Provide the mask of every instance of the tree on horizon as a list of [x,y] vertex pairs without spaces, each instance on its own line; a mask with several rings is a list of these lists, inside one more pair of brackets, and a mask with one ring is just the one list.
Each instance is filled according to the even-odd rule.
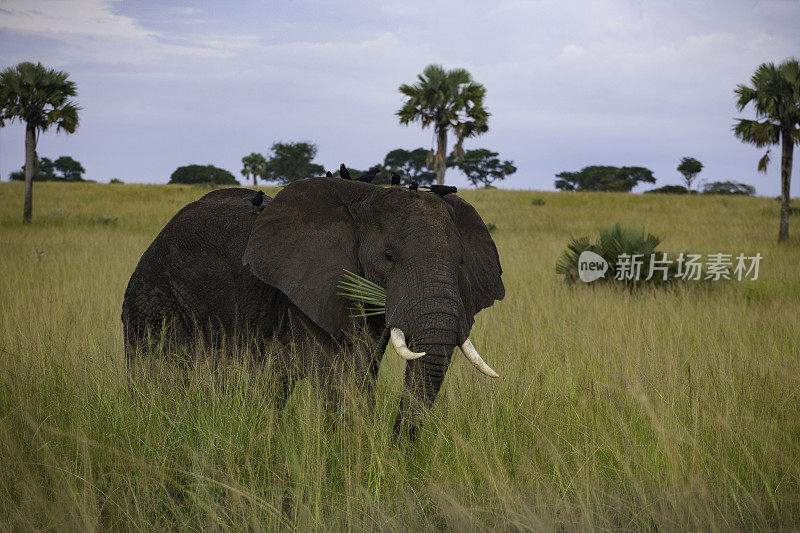
[[683,175],[683,179],[686,184],[687,191],[691,191],[691,184],[703,168],[703,163],[692,157],[683,157],[676,170]]
[[756,193],[755,189],[752,185],[730,181],[714,181],[703,185],[703,194],[714,194],[737,195],[741,195],[752,196]]
[[392,172],[396,172],[400,175],[408,180],[415,180],[421,185],[428,185],[432,184],[436,177],[435,173],[431,171],[426,162],[428,158],[428,150],[422,147],[412,150],[407,150],[400,148],[393,150],[386,154],[383,164],[383,172],[378,183],[390,183]]
[[274,142],[270,149],[272,153],[265,163],[265,172],[262,178],[267,181],[274,181],[279,183],[286,184],[302,179],[315,176],[320,176],[324,174],[324,167],[312,162],[317,153],[317,146],[313,143],[301,141],[301,142]]
[[[83,177],[85,170],[81,163],[69,156],[60,156],[54,161],[47,157],[43,157],[36,162],[33,180],[38,181],[87,182]],[[25,166],[23,165],[20,170],[10,173],[9,178],[12,181],[25,181]]]
[[44,67],[41,63],[24,62],[0,71],[0,127],[4,126],[6,121],[13,123],[16,119],[25,123],[25,190],[23,216],[23,223],[30,223],[32,218],[32,192],[36,161],[36,147],[39,133],[46,131],[54,125],[57,133],[62,130],[73,134],[79,123],[78,112],[80,108],[71,98],[77,96],[77,90],[74,82],[68,79],[69,73]]
[[490,113],[485,109],[483,101],[486,93],[485,86],[472,80],[471,74],[464,69],[445,70],[441,65],[431,64],[418,77],[418,82],[412,85],[402,84],[398,90],[406,99],[401,108],[397,113],[401,124],[408,125],[413,122],[419,122],[424,129],[432,125],[436,139],[437,149],[435,153],[431,149],[427,163],[436,171],[437,184],[443,184],[447,163],[447,135],[450,130],[457,136],[454,151],[459,160],[464,156],[463,144],[464,140],[487,132]]
[[644,167],[621,167],[593,165],[585,167],[579,171],[566,171],[556,174],[555,188],[564,191],[606,191],[629,192],[639,183],[650,183],[654,184],[656,180],[651,170]]
[[[733,128],[734,135],[746,143],[752,144],[759,148],[769,147],[780,143],[782,148],[781,159],[781,208],[778,239],[779,243],[789,241],[790,186],[794,144],[800,143],[800,77],[800,64],[796,58],[790,58],[778,65],[771,62],[761,64],[751,78],[751,86],[738,84],[734,92],[737,97],[736,106],[741,113],[750,103],[755,108],[756,120],[738,119]],[[757,169],[765,174],[770,160],[769,149],[759,161]]]
[[511,160],[500,161],[499,157],[499,153],[486,149],[482,149],[467,150],[462,159],[457,159],[454,154],[451,154],[451,160],[454,166],[458,167],[465,175],[470,183],[476,188],[480,186],[487,188],[491,186],[493,182],[505,179],[505,177],[518,171]]
[[191,164],[179,167],[172,173],[168,183],[173,184],[177,183],[184,184],[204,184],[223,185],[227,184],[234,185],[240,185],[232,173],[228,171],[209,164],[206,165]]

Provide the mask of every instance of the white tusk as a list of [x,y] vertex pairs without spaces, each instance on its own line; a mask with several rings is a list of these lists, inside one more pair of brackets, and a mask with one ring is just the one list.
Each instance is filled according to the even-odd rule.
[[468,360],[482,373],[490,377],[496,378],[500,376],[485,363],[469,339],[468,337],[460,347],[460,348]]
[[391,331],[391,342],[395,350],[399,356],[406,360],[414,360],[426,355],[425,352],[416,353],[411,351],[407,346],[405,340],[405,336],[401,329],[392,326]]

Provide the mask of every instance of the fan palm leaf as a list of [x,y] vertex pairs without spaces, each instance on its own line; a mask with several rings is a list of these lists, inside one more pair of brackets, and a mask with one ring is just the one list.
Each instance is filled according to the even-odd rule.
[[337,294],[353,301],[355,305],[350,307],[352,316],[359,317],[375,316],[385,314],[386,298],[386,290],[381,286],[345,269],[343,277],[337,287]]

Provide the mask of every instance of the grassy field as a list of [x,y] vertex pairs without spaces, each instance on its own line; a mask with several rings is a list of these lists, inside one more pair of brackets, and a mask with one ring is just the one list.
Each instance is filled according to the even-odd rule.
[[[800,529],[800,224],[800,217],[792,216],[790,244],[776,245],[779,203],[767,198],[480,191],[461,194],[492,224],[504,271],[507,299],[478,315],[471,339],[501,378],[492,381],[474,372],[464,358],[456,356],[425,429],[416,443],[392,444],[391,429],[401,383],[402,361],[390,352],[383,362],[375,409],[354,393],[335,414],[323,410],[309,386],[300,386],[282,412],[265,401],[267,377],[244,361],[214,372],[200,363],[184,381],[162,376],[126,381],[119,316],[123,292],[137,261],[156,234],[179,208],[208,190],[176,186],[35,184],[34,224],[21,225],[22,184],[1,183],[0,188],[0,530],[48,529],[225,529],[426,530],[492,528],[507,530],[595,529],[666,530]],[[763,254],[759,281],[705,283],[631,292],[608,286],[566,286],[553,269],[570,236],[595,235],[602,225],[616,221],[638,223],[663,240],[663,250]]]

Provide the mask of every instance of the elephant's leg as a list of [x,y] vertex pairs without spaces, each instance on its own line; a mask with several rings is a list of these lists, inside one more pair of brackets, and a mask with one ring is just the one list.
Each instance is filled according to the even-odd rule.
[[285,406],[293,391],[297,380],[295,375],[289,375],[285,376],[282,376],[274,381],[272,388],[272,399],[274,407],[278,410],[282,410]]
[[257,335],[250,338],[250,352],[256,364],[262,366],[267,385],[270,400],[276,409],[282,410],[293,392],[297,382],[304,377],[305,373],[302,363],[292,356],[296,351],[292,344],[290,339],[281,340],[277,335],[266,341],[263,335]]
[[161,315],[136,322],[126,323],[124,331],[126,363],[129,368],[144,364],[157,362],[165,360],[176,361],[184,359],[191,337],[186,330],[185,323],[178,317]]
[[314,388],[328,411],[335,411],[340,403],[343,378],[344,365],[338,356],[341,351],[341,346],[336,340],[300,311],[295,309],[290,312],[288,324],[294,357],[290,358],[292,364],[296,365],[299,374],[312,380]]

